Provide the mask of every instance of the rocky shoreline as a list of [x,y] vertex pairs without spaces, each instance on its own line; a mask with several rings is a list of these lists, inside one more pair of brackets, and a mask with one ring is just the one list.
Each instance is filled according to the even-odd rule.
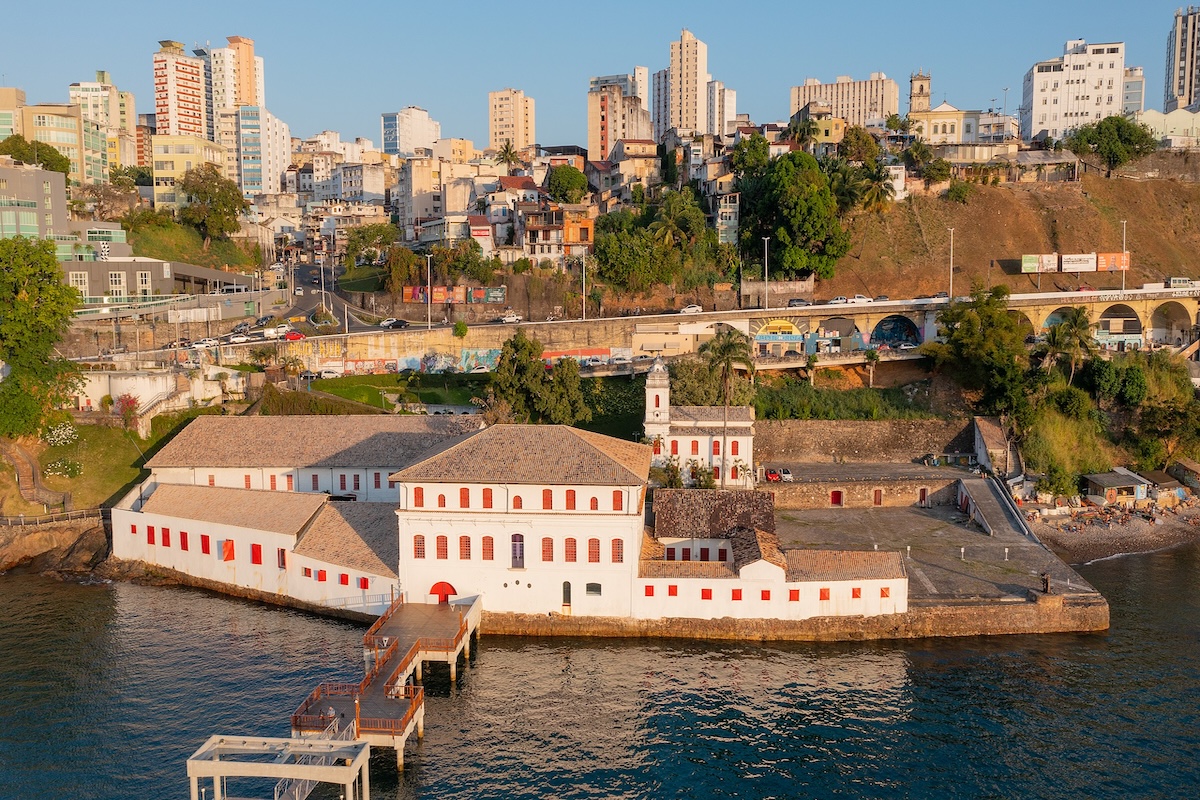
[[1124,523],[1100,523],[1081,525],[1067,517],[1039,520],[1030,524],[1034,533],[1062,559],[1072,565],[1086,564],[1098,560],[1119,556],[1169,549],[1200,540],[1200,508],[1185,508],[1176,513],[1161,514],[1155,523],[1136,515]]

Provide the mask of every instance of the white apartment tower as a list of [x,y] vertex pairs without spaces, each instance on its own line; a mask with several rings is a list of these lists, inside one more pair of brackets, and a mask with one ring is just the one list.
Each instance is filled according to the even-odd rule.
[[159,41],[160,48],[153,57],[156,127],[157,135],[173,136],[188,135],[212,139],[212,121],[209,111],[211,107],[206,79],[207,64],[204,59],[187,55],[180,42],[169,40]]
[[707,45],[698,40],[689,30],[683,29],[680,40],[671,42],[668,73],[669,87],[669,105],[666,129],[672,128],[700,133],[708,131],[708,118],[707,87],[711,78],[707,65]]
[[1164,113],[1191,106],[1200,100],[1200,7],[1191,6],[1186,9],[1178,9],[1175,13],[1173,24],[1167,40],[1164,97]]
[[728,129],[736,118],[736,92],[725,87],[723,82],[714,80],[707,83],[707,105],[708,133],[715,136],[725,136],[730,133]]
[[490,92],[488,97],[489,113],[489,149],[499,150],[507,140],[518,152],[536,144],[535,115],[535,100],[525,95],[523,91],[506,88],[500,91]]
[[442,137],[440,123],[432,119],[425,109],[414,106],[409,106],[400,111],[381,114],[382,153],[410,157],[419,149],[432,149],[436,141]]
[[587,98],[588,160],[605,161],[611,154],[616,142],[625,139],[649,139],[653,134],[651,115],[644,98],[649,97],[648,72],[645,67],[635,67],[635,75],[617,75],[590,78]]
[[72,83],[69,88],[69,100],[71,104],[80,106],[83,119],[95,123],[107,139],[109,167],[136,164],[136,130],[137,118],[133,93],[119,91],[113,84],[107,71],[97,70],[95,81]]
[[850,76],[837,76],[832,84],[824,84],[814,78],[805,78],[803,85],[790,87],[790,115],[794,116],[798,111],[811,102],[815,101],[830,107],[832,116],[844,119],[848,126],[867,127],[870,121],[881,120],[899,112],[899,85],[882,72],[872,72],[867,80],[854,81]]
[[225,48],[195,48],[194,54],[205,62],[211,138],[215,140],[218,135],[216,129],[220,115],[223,110],[246,106],[264,107],[265,101],[264,59],[255,55],[254,40],[240,36],[229,36]]
[[655,142],[662,142],[670,126],[669,122],[670,114],[670,76],[668,68],[654,72],[653,77],[652,110],[652,123]]
[[1066,41],[1063,56],[1054,59],[1035,63],[1024,76],[1020,120],[1021,138],[1026,141],[1045,138],[1063,139],[1078,127],[1112,116],[1141,111],[1144,104],[1144,84],[1140,68],[1127,69],[1125,65],[1125,46],[1123,42],[1087,44],[1083,39]]

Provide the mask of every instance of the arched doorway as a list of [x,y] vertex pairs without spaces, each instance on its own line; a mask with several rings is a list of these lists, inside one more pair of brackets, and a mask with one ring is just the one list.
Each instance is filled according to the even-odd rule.
[[872,330],[870,340],[872,346],[877,347],[885,345],[892,348],[896,348],[903,344],[912,344],[917,345],[921,343],[920,333],[915,323],[907,317],[900,315],[890,315],[879,321]]
[[429,594],[437,596],[439,604],[443,604],[448,603],[450,596],[457,596],[457,592],[451,584],[443,581],[439,581],[430,589]]
[[1140,317],[1132,308],[1124,304],[1115,304],[1105,309],[1100,315],[1095,331],[1095,338],[1103,346],[1110,349],[1123,350],[1127,348],[1139,349],[1143,342],[1143,327]]
[[562,585],[562,606],[571,606],[571,583],[568,581],[564,581]]
[[1192,333],[1191,317],[1187,310],[1180,302],[1170,301],[1156,307],[1151,317],[1150,341],[1170,345],[1181,346],[1190,340]]
[[1071,307],[1067,306],[1063,306],[1056,309],[1047,316],[1043,323],[1041,331],[1044,332],[1050,328],[1062,322],[1071,311]]

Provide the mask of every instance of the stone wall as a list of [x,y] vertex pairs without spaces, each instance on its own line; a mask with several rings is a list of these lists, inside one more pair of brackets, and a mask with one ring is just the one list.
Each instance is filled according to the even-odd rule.
[[904,614],[869,617],[823,617],[797,621],[726,619],[711,620],[685,619],[635,620],[631,619],[502,614],[483,611],[481,631],[489,635],[609,637],[768,641],[839,641],[1103,631],[1109,628],[1109,610],[1107,602],[1097,594],[1063,601],[1057,595],[1046,599],[1051,602],[1002,603],[967,605],[944,605],[912,608]]
[[763,420],[755,423],[755,453],[757,462],[828,463],[837,460],[856,462],[910,462],[930,453],[971,452],[973,443],[973,431],[970,420],[841,420]]
[[880,507],[908,507],[920,505],[920,492],[922,488],[926,489],[925,507],[936,505],[954,505],[957,500],[957,477],[947,477],[935,480],[913,481],[870,480],[858,482],[852,481],[835,481],[810,483],[772,484],[769,491],[774,492],[776,509],[822,509],[832,507],[831,492],[842,491],[841,507],[854,508],[875,507],[875,490],[881,490]]
[[42,571],[86,572],[101,563],[109,554],[109,539],[99,519],[94,518],[36,526],[0,526],[0,573],[17,568]]

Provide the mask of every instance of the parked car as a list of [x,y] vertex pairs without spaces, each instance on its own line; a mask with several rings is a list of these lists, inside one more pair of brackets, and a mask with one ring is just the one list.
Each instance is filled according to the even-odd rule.
[[228,340],[231,344],[239,344],[251,341],[251,337],[245,333],[233,333]]
[[511,311],[506,313],[498,320],[502,323],[507,324],[514,324],[522,321],[522,316]]
[[702,306],[695,304],[689,304],[680,310],[680,314],[698,314],[703,312]]
[[392,319],[389,324],[382,326],[391,329],[403,329],[408,327],[410,323],[406,320],[400,319]]
[[792,474],[788,468],[781,468],[779,471],[780,477],[782,482],[793,482],[793,478]]
[[191,343],[189,339],[177,339],[169,342],[163,345],[161,349],[166,350],[186,349],[190,347]]
[[872,299],[862,294],[856,294],[846,301],[850,304],[862,304],[871,303]]
[[789,349],[783,353],[783,358],[797,358],[801,357],[801,353],[798,351],[793,349]]
[[250,329],[250,322],[243,321],[235,325],[230,331],[235,334],[242,333],[247,333]]
[[895,349],[901,351],[909,351],[917,349],[918,345],[910,342],[905,342],[901,344]]
[[606,361],[602,358],[593,356],[585,358],[580,362],[580,366],[585,367],[597,367],[605,365]]
[[611,365],[626,365],[632,363],[632,358],[625,356],[618,356],[609,359],[608,363]]
[[314,371],[306,370],[301,372],[299,376],[300,380],[311,381],[317,379],[317,375]]
[[218,340],[210,337],[205,338],[197,341],[192,344],[192,349],[206,349],[219,346]]
[[802,298],[793,298],[788,300],[787,305],[788,308],[795,308],[811,306],[812,304],[810,301]]
[[263,327],[273,321],[275,317],[267,315],[269,316],[262,316],[256,319],[251,327],[256,328]]
[[329,379],[341,377],[342,373],[333,369],[324,369],[319,372],[319,377],[323,379]]
[[885,302],[889,301],[889,296],[885,295],[878,295],[874,298],[874,302]]
[[769,467],[765,469],[765,477],[767,482],[781,482],[782,478],[779,469]]
[[128,346],[123,344],[119,344],[108,348],[104,348],[101,353],[102,355],[107,356],[118,354],[123,354],[128,353]]
[[469,371],[470,374],[484,374],[489,372],[487,365],[483,364],[477,364],[476,366],[472,367]]
[[639,355],[633,358],[633,362],[639,364],[645,362],[653,361],[655,357],[648,355]]
[[305,339],[306,335],[298,331],[290,330],[284,336],[285,340],[290,341],[296,341]]
[[849,302],[846,296],[838,296],[829,300],[827,304],[846,304]]
[[949,299],[949,295],[948,292],[942,291],[940,292],[936,292],[932,297],[935,299]]

